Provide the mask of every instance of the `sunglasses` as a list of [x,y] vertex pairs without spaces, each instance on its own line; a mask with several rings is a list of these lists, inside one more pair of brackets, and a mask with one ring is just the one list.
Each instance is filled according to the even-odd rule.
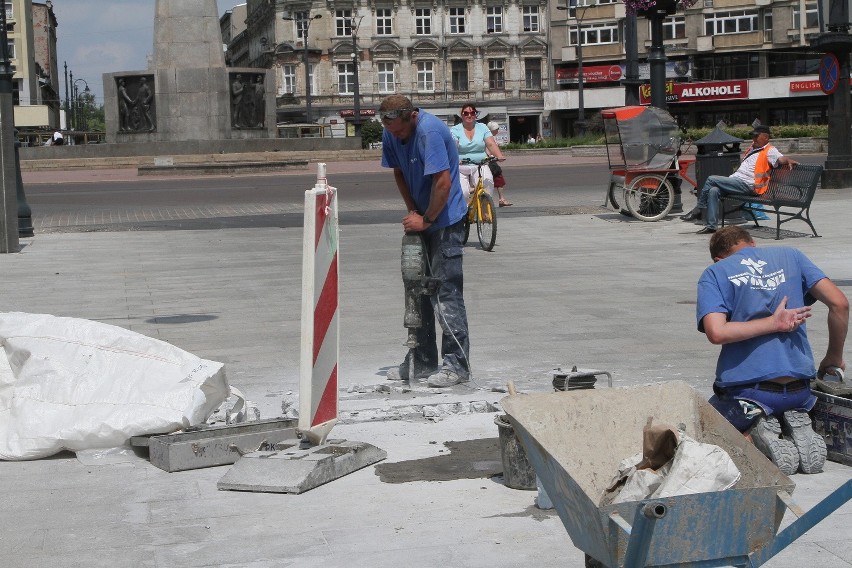
[[400,117],[404,113],[409,113],[414,110],[410,108],[404,108],[402,109],[390,110],[379,113],[383,121],[391,121],[396,119]]
[[479,111],[463,111],[462,114],[464,116],[476,116],[478,112]]

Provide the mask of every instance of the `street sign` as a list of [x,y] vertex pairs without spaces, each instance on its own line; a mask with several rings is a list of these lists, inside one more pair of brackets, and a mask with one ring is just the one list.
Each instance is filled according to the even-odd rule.
[[828,51],[822,58],[820,62],[819,69],[820,86],[822,91],[827,94],[832,94],[837,88],[840,71],[839,68],[839,62],[836,56],[832,53]]

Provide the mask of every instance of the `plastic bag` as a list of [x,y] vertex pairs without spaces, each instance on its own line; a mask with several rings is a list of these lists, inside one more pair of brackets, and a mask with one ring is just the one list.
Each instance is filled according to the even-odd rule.
[[0,313],[0,459],[21,460],[45,457],[66,449],[73,451],[121,446],[135,435],[166,433],[202,424],[227,397],[229,392],[223,364],[202,359],[167,343],[114,326],[87,320],[26,313]]

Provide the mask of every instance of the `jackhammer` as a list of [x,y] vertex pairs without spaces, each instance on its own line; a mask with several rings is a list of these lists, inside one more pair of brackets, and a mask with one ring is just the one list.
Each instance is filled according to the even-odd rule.
[[401,251],[401,264],[402,278],[405,291],[405,302],[404,325],[408,330],[408,337],[404,345],[410,348],[406,357],[410,377],[402,377],[403,380],[410,380],[417,376],[416,361],[414,350],[418,346],[416,330],[423,326],[423,315],[421,309],[422,296],[428,296],[434,294],[440,284],[440,279],[428,276],[427,269],[426,246],[420,233],[406,233],[403,237]]

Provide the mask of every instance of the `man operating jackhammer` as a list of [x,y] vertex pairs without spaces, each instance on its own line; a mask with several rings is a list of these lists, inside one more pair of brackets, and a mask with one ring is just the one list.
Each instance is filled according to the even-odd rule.
[[[401,223],[406,234],[419,233],[422,239],[427,276],[435,282],[435,292],[418,295],[416,300],[420,305],[420,325],[411,328],[408,355],[399,367],[389,369],[386,377],[391,380],[427,380],[428,387],[445,388],[470,380],[468,327],[463,294],[463,269],[462,262],[464,231],[463,220],[467,210],[459,179],[459,158],[455,140],[446,124],[433,115],[414,107],[409,99],[400,95],[390,95],[382,101],[379,111],[385,130],[383,136],[382,167],[393,168],[396,183],[408,211]],[[443,364],[439,367],[435,327],[436,318],[443,330],[441,348]]]

